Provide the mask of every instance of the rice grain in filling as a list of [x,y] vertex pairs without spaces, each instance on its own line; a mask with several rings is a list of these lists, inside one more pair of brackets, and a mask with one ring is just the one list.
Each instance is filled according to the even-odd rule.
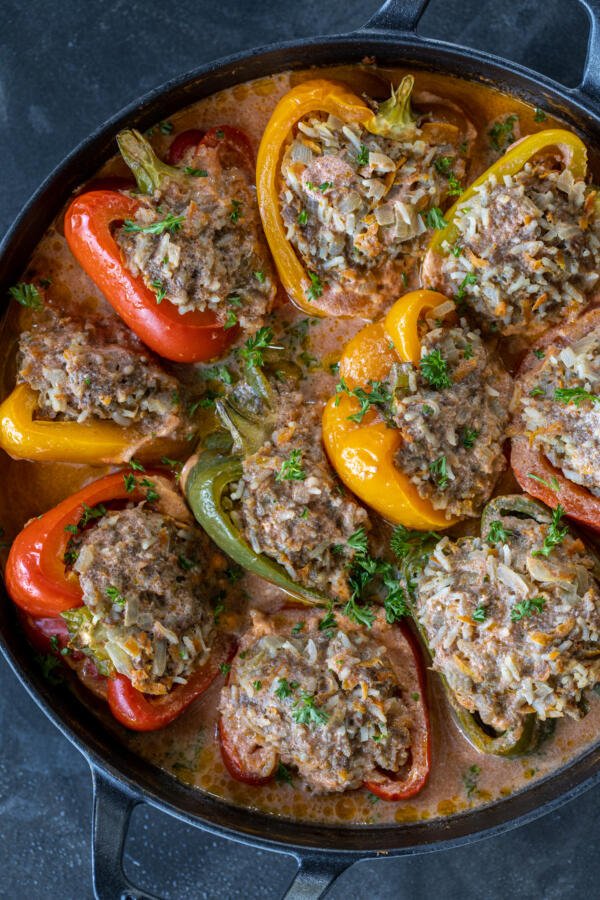
[[20,336],[18,382],[27,384],[38,393],[38,413],[39,418],[82,422],[88,420],[112,420],[121,426],[133,426],[145,433],[168,436],[183,435],[190,429],[182,408],[179,383],[117,318],[104,320],[89,318],[85,321],[48,314]]
[[254,550],[265,554],[280,563],[294,580],[341,600],[347,600],[350,594],[348,570],[357,551],[347,544],[349,537],[360,528],[370,529],[368,514],[345,490],[336,478],[327,461],[321,439],[322,404],[307,402],[299,392],[283,391],[279,394],[277,419],[272,434],[258,451],[244,460],[242,477],[232,498],[239,502],[237,515],[242,529]]
[[[451,184],[457,184],[465,175],[465,160],[457,148],[460,138],[458,127],[445,123],[429,123],[409,130],[413,140],[395,140],[371,134],[357,124],[345,124],[334,116],[326,118],[310,117],[299,122],[296,135],[284,154],[281,166],[282,183],[279,200],[287,236],[308,268],[327,286],[331,313],[338,314],[350,305],[360,303],[367,315],[375,314],[396,297],[402,273],[414,264],[421,238],[427,230],[424,212],[445,202]],[[449,172],[456,181],[449,182]]]
[[210,310],[215,314],[219,323],[230,327],[238,322],[245,332],[253,332],[262,326],[266,314],[270,311],[276,290],[272,267],[262,232],[257,208],[255,188],[249,173],[235,166],[223,168],[217,148],[201,146],[196,150],[188,150],[184,161],[191,169],[207,174],[199,177],[165,178],[160,190],[151,197],[135,195],[142,205],[135,217],[135,226],[146,228],[171,216],[176,220],[174,226],[159,233],[128,232],[125,227],[119,228],[114,235],[134,276],[141,273],[147,285],[157,294],[157,304],[165,298],[176,306],[180,313]]
[[596,579],[598,568],[579,539],[567,535],[548,557],[532,555],[542,547],[548,525],[507,515],[500,520],[507,538],[493,545],[480,538],[462,538],[455,542],[446,536],[438,544],[425,569],[417,591],[416,611],[434,658],[434,668],[443,675],[460,703],[469,711],[478,712],[484,722],[500,731],[519,723],[526,714],[536,713],[542,720],[567,715],[577,718],[583,714],[581,701],[584,690],[593,687],[600,677],[600,590]]
[[[538,450],[571,481],[583,486],[600,497],[600,332],[596,329],[563,349],[549,348],[541,366],[535,368],[535,374],[518,385],[515,400],[516,421],[513,430],[515,434],[524,431],[531,444]],[[555,396],[557,391],[563,397],[562,401]]]
[[[421,346],[421,365],[418,370],[409,363],[398,368],[393,389],[392,425],[400,429],[403,441],[396,455],[396,464],[414,483],[422,497],[427,498],[436,509],[445,509],[447,517],[476,515],[491,494],[498,477],[506,465],[502,447],[505,437],[512,386],[512,381],[499,360],[493,357],[477,332],[469,329],[464,321],[459,326],[434,328],[424,336]],[[451,384],[437,390],[425,376],[428,359],[441,358]]]
[[453,249],[449,247],[438,272],[425,272],[434,287],[464,302],[484,328],[504,334],[523,333],[533,328],[538,330],[582,310],[598,287],[598,270],[600,262],[600,223],[596,210],[596,192],[588,188],[583,180],[575,180],[568,168],[558,172],[547,165],[527,163],[521,173],[498,180],[493,174],[476,190],[475,195],[459,204],[455,219],[458,237]]
[[198,526],[183,523],[141,505],[136,507],[108,513],[92,528],[84,532],[78,544],[78,555],[73,568],[79,576],[85,606],[90,613],[72,642],[72,646],[107,658],[117,671],[128,676],[137,689],[152,694],[164,694],[177,683],[184,683],[193,670],[207,661],[215,634],[213,604],[222,586],[219,563],[223,558],[203,531]]
[[378,768],[397,773],[407,761],[410,744],[409,715],[401,697],[401,687],[385,648],[367,632],[358,629],[338,615],[338,626],[328,635],[318,630],[318,617],[299,636],[275,632],[263,616],[254,613],[254,630],[243,639],[244,658],[237,657],[233,665],[229,684],[221,691],[220,710],[229,731],[241,736],[246,745],[258,744],[276,751],[284,765],[296,767],[304,781],[317,791],[342,791],[360,787]]

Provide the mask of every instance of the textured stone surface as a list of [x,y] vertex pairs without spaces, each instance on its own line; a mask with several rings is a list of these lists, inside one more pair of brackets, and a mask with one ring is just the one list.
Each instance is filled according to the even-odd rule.
[[[205,61],[243,48],[320,33],[347,31],[360,25],[377,8],[377,0],[264,0],[254,3],[237,0],[216,4],[203,0],[96,0],[56,2],[3,0],[0,36],[0,231],[5,229],[34,188],[66,152],[110,114],[159,82]],[[88,765],[39,711],[4,663],[0,660],[0,897],[12,900],[91,899],[90,840],[91,791]],[[596,789],[528,827],[467,847],[426,856],[358,864],[340,878],[330,895],[335,900],[348,896],[384,900],[424,897],[544,900],[599,896],[600,862],[595,843],[600,830],[600,789]],[[126,851],[126,868],[136,883],[167,898],[278,898],[291,878],[296,864],[289,858],[255,851],[209,836],[143,806],[135,811]],[[575,0],[508,0],[434,0],[423,21],[422,32],[503,54],[573,85],[578,82],[585,52],[587,21]]]

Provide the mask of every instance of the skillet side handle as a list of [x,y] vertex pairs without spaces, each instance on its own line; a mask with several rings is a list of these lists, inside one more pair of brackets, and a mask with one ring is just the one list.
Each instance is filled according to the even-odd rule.
[[580,87],[581,92],[591,99],[596,105],[600,105],[600,0],[579,0],[580,4],[584,7],[588,15],[590,24],[587,53],[582,81]]
[[93,817],[92,840],[93,884],[95,900],[160,900],[160,898],[141,891],[131,884],[123,872],[122,859],[123,849],[131,813],[137,802],[134,798],[115,785],[91,765],[93,784]]
[[415,32],[422,15],[429,4],[430,0],[386,0],[379,9],[360,30],[392,30],[404,32]]
[[298,856],[299,867],[289,887],[282,900],[320,900],[328,894],[330,888],[341,874],[352,865],[352,861],[347,860],[342,856],[323,855],[316,855]]

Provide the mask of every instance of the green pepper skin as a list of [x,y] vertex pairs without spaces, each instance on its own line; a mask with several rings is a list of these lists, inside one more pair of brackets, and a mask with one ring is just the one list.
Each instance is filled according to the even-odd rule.
[[322,605],[327,603],[328,597],[294,582],[283,567],[263,554],[257,553],[252,549],[233,522],[229,514],[223,509],[222,498],[229,485],[239,480],[242,474],[242,462],[239,456],[226,456],[214,451],[208,450],[203,452],[188,474],[185,484],[185,493],[189,504],[198,522],[217,545],[230,557],[243,568],[273,584],[301,603],[309,605]]

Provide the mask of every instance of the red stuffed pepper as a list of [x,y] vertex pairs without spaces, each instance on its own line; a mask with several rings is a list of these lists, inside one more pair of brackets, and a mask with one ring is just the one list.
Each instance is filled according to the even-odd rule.
[[600,341],[600,308],[589,311],[572,324],[565,324],[547,333],[525,357],[518,375],[511,455],[511,462],[516,477],[523,489],[553,508],[560,504],[568,516],[600,531]]
[[430,732],[420,651],[409,632],[397,624],[389,625],[379,613],[370,631],[336,612],[288,610],[269,618],[254,612],[253,627],[242,640],[221,697],[219,732],[223,760],[232,777],[249,784],[264,785],[278,773],[286,777],[290,765],[308,787],[319,792],[338,792],[364,787],[385,800],[404,800],[418,793],[426,784],[430,766]]
[[139,731],[154,730],[170,723],[211,684],[233,649],[231,640],[216,629],[215,606],[223,596],[225,559],[193,521],[170,479],[161,473],[143,472],[137,463],[134,468],[115,473],[91,483],[43,515],[30,521],[11,545],[5,576],[8,593],[20,610],[26,632],[37,650],[53,653],[71,665],[86,684],[94,679],[99,694],[105,693],[112,714],[126,727]]
[[124,131],[117,137],[121,153],[135,176],[139,191],[136,195],[112,190],[94,190],[77,196],[65,214],[65,235],[74,256],[128,326],[152,349],[161,356],[179,362],[201,362],[220,355],[238,334],[238,326],[249,334],[260,328],[272,305],[276,291],[267,250],[261,233],[253,186],[253,157],[247,138],[236,129],[223,125],[204,134],[194,130],[175,137],[169,157],[179,165],[168,165],[157,158],[149,144],[137,131]]

